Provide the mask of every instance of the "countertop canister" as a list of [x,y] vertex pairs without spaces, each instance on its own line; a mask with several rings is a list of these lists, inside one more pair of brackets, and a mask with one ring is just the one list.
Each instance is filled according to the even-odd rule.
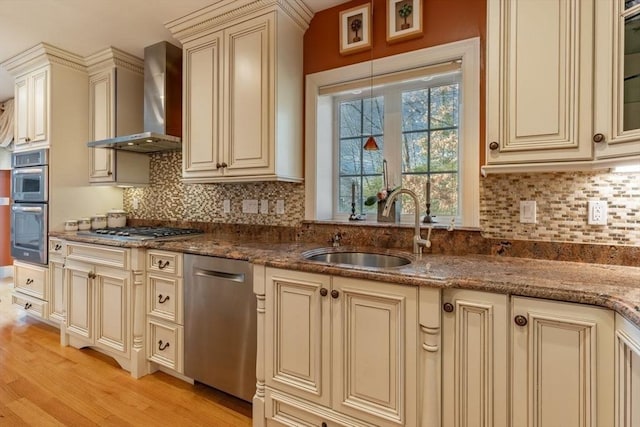
[[122,227],[126,227],[126,211],[119,209],[112,209],[107,212],[107,225],[109,228]]

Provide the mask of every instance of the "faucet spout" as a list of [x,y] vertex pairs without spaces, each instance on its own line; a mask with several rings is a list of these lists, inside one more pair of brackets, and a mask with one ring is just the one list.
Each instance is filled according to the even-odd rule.
[[390,212],[393,202],[400,194],[405,194],[410,196],[414,200],[415,223],[415,227],[413,241],[413,253],[420,255],[422,252],[422,247],[431,247],[431,243],[430,238],[432,226],[429,227],[427,239],[422,239],[420,232],[419,200],[416,194],[411,190],[403,188],[399,188],[388,195],[382,214],[384,216],[388,216]]

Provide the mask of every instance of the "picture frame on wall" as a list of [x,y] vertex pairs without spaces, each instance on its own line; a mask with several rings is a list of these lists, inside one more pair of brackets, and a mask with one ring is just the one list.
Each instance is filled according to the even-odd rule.
[[340,12],[339,16],[340,24],[340,54],[345,55],[363,51],[371,48],[371,10],[370,3],[366,3]]
[[422,5],[422,0],[387,0],[387,42],[392,43],[409,39],[421,36],[423,32]]

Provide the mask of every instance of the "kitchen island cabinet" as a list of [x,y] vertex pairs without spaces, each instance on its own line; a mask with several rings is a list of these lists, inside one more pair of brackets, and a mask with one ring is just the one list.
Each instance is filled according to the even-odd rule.
[[183,45],[184,79],[183,120],[184,124],[183,163],[183,181],[188,182],[247,182],[275,180],[301,182],[303,178],[302,129],[303,91],[302,47],[303,35],[311,18],[310,11],[301,3],[287,0],[262,4],[233,0],[225,0],[169,23],[167,27]]

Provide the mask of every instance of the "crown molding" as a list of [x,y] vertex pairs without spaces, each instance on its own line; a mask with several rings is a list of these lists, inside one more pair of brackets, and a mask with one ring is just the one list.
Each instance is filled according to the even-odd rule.
[[133,72],[142,75],[144,74],[144,62],[142,59],[114,47],[110,47],[86,57],[85,61],[88,73],[91,75],[104,70],[119,67]]
[[29,49],[6,60],[0,64],[8,73],[14,76],[18,76],[35,68],[51,64],[57,64],[80,71],[86,72],[85,60],[80,56],[56,47],[44,42],[42,42]]

